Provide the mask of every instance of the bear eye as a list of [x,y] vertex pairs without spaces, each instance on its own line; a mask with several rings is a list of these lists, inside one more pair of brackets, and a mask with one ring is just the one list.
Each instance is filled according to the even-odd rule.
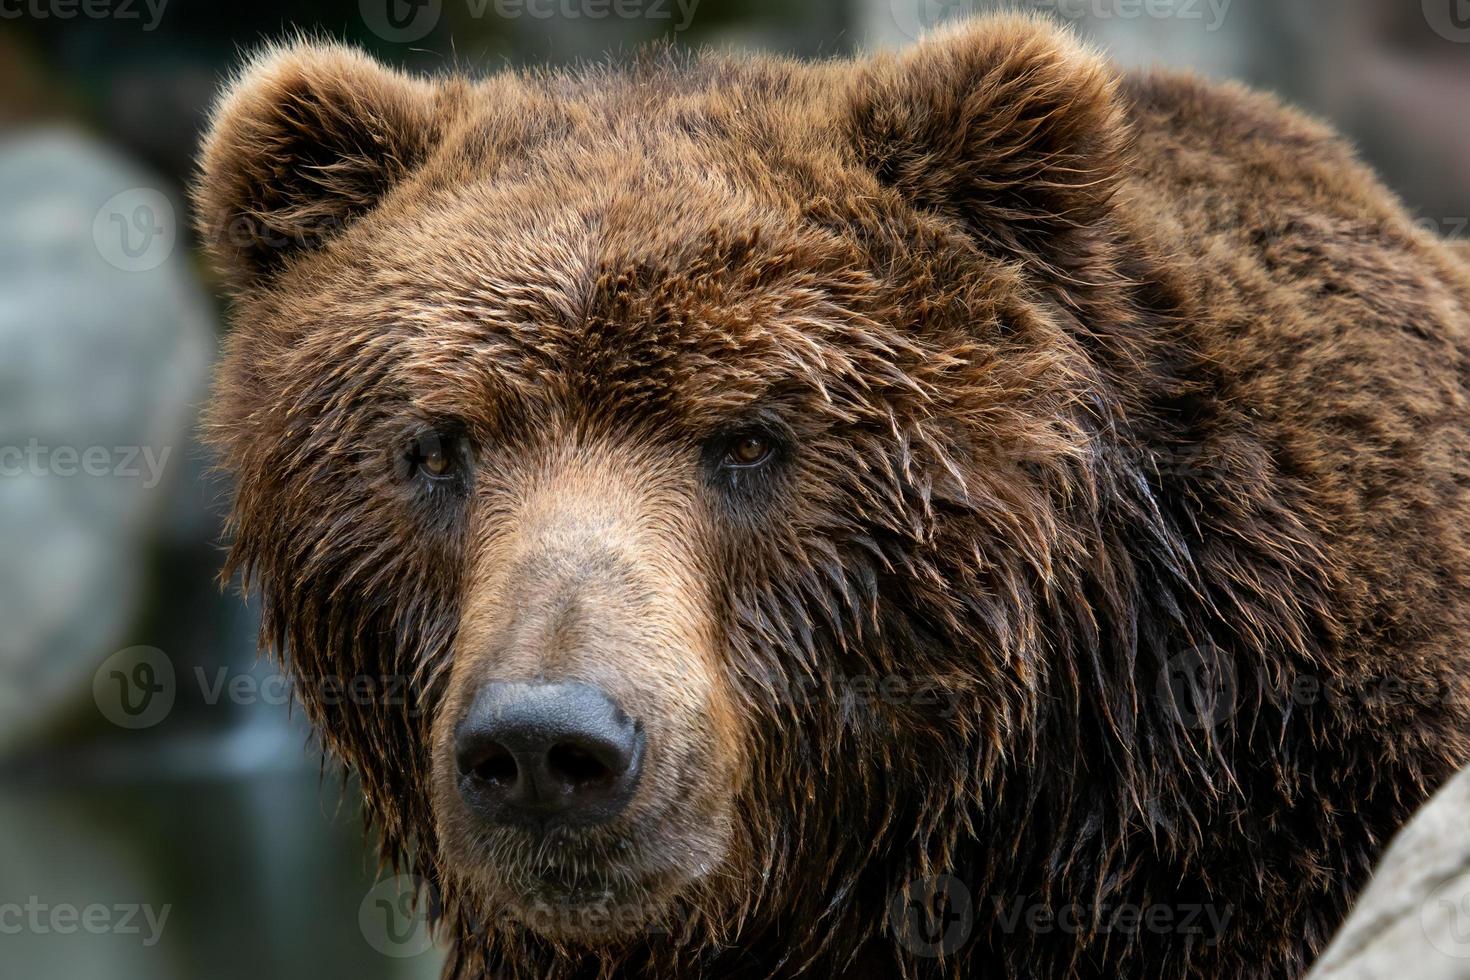
[[755,467],[765,462],[772,453],[771,441],[759,434],[747,433],[732,438],[728,445],[721,463],[727,468],[742,469]]
[[417,436],[412,442],[408,451],[408,459],[413,472],[423,474],[430,479],[441,480],[453,475],[458,466],[458,456],[453,440],[437,430]]

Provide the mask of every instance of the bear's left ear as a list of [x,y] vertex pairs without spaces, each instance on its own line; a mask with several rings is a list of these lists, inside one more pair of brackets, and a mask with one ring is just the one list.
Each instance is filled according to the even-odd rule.
[[848,97],[846,124],[860,159],[883,184],[894,188],[918,206],[947,214],[1001,247],[1046,255],[1076,230],[1089,227],[1105,215],[1127,158],[1132,133],[1118,99],[1116,70],[1065,31],[1038,18],[1014,15],[979,19],[931,35],[903,53],[878,55],[863,67]]
[[344,46],[303,41],[269,48],[255,57],[217,102],[200,155],[200,172],[192,192],[201,234],[222,270],[236,288],[248,288],[270,277],[300,251],[319,246],[353,220],[374,207],[388,190],[425,160],[437,142],[438,85],[388,69],[361,52]]

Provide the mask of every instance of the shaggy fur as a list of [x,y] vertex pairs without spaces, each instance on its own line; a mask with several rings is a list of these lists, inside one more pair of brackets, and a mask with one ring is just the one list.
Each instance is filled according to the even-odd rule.
[[[625,68],[415,81],[339,47],[304,43],[263,52],[224,95],[203,151],[197,211],[237,302],[210,430],[237,482],[231,563],[262,590],[264,645],[287,654],[329,752],[357,773],[386,855],[434,884],[454,978],[1067,977],[1295,977],[1324,945],[1391,832],[1470,755],[1470,263],[1420,229],[1332,132],[1262,96],[1173,74],[1124,75],[1044,22],[978,20],[895,55],[821,63],[655,53]],[[454,722],[486,677],[572,676],[601,683],[648,723],[653,767],[626,822],[537,844],[475,826],[456,799],[448,757]],[[973,931],[942,957],[916,955],[889,917],[890,902],[934,874],[954,875],[973,896]],[[620,927],[537,920],[534,883],[569,867],[610,884]],[[458,447],[452,479],[420,480],[403,453],[428,430]],[[752,431],[775,447],[758,471],[728,471],[719,455],[731,436]],[[324,696],[341,676],[409,679],[404,698]],[[1118,928],[1116,909],[1164,904],[1176,926]],[[1069,928],[1009,918],[1017,902],[1062,914]],[[1176,923],[1189,905],[1210,908],[1219,928],[1190,931]],[[895,678],[909,694],[874,696],[872,680]]]

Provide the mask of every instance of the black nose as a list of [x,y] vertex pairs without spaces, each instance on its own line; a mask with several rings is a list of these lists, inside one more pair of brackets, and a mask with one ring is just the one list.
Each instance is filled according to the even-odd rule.
[[638,783],[644,738],[641,725],[629,717],[601,689],[582,683],[494,682],[483,686],[455,733],[461,794],[472,811],[488,822],[542,828],[554,824],[594,824],[610,820],[626,807]]

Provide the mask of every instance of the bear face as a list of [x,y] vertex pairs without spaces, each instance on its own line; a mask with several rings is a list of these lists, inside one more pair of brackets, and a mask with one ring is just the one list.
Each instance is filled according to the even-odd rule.
[[[771,850],[830,773],[923,798],[924,758],[983,735],[998,761],[1010,730],[1032,715],[1038,670],[1022,597],[1044,578],[1055,542],[1042,484],[1076,465],[1085,441],[1066,340],[1005,263],[923,204],[986,195],[1020,235],[1064,234],[1087,209],[1101,210],[1116,143],[1110,86],[1084,55],[1023,21],[985,39],[940,40],[926,57],[884,61],[833,89],[836,67],[671,61],[582,78],[412,81],[336,47],[298,46],[264,54],[224,98],[207,144],[198,196],[206,234],[237,290],[238,309],[212,425],[239,482],[235,557],[267,590],[266,640],[291,651],[314,719],[387,815],[384,830],[432,849],[445,889],[560,939],[597,940],[681,908],[724,919],[761,892],[751,881],[788,856]],[[635,787],[614,817],[590,827],[543,814],[527,821],[487,818],[462,755],[465,720],[487,685],[571,681],[607,695],[641,739]],[[930,112],[975,112],[965,95],[996,88],[1018,181],[1059,165],[1030,200],[985,180],[936,173],[929,154],[959,153]],[[410,677],[417,720],[310,696],[342,674]],[[1062,150],[1089,156],[1088,174],[1065,166]],[[957,641],[974,647],[962,664],[949,652]]]
[[[230,567],[261,589],[263,644],[285,655],[327,750],[357,773],[387,859],[414,867],[435,889],[453,977],[1106,976],[1297,976],[1327,937],[1385,838],[1430,788],[1470,757],[1464,596],[1470,560],[1462,369],[1470,277],[1443,245],[1415,235],[1400,207],[1325,129],[1247,92],[1171,77],[1127,77],[1043,22],[1011,16],[940,33],[903,54],[817,64],[655,53],[624,69],[416,81],[334,45],[299,44],[262,53],[219,102],[195,193],[204,238],[236,295],[209,431],[236,483]],[[971,890],[967,943],[937,950],[900,926],[940,875]],[[1386,677],[1410,680],[1430,701],[1303,700],[1297,683],[1364,692]],[[1114,916],[1163,903],[1172,927],[1118,929]]]

